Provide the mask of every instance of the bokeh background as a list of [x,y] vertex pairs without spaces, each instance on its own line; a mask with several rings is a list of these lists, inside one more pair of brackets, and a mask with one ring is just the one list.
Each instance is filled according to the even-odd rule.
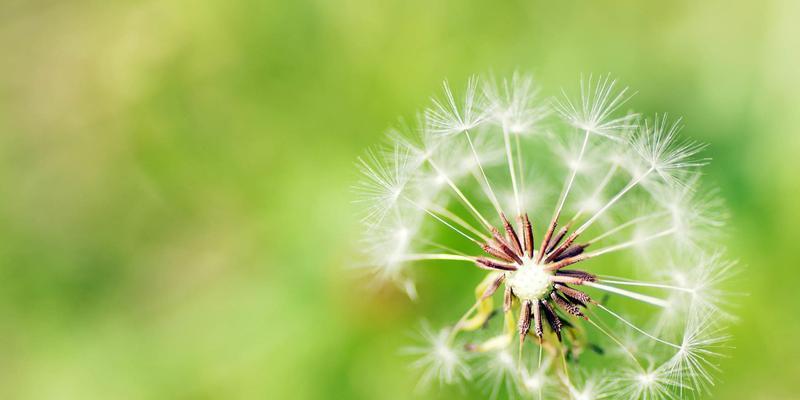
[[453,398],[438,392],[411,394],[416,378],[397,349],[408,343],[407,334],[423,315],[433,322],[450,321],[466,307],[475,276],[420,274],[421,300],[413,304],[392,287],[374,293],[350,271],[358,230],[349,188],[355,179],[354,160],[365,148],[380,142],[383,130],[399,116],[410,116],[438,91],[443,78],[462,83],[471,73],[524,71],[535,73],[548,95],[575,86],[580,73],[610,73],[640,92],[630,105],[644,112],[664,111],[685,117],[685,135],[711,143],[706,180],[719,186],[733,214],[727,244],[743,265],[735,340],[713,397],[723,399],[797,399],[800,387],[800,307],[799,282],[800,195],[800,3],[793,0],[729,1],[371,1],[367,0],[273,1],[53,1],[2,0],[0,10],[0,399],[370,399]]

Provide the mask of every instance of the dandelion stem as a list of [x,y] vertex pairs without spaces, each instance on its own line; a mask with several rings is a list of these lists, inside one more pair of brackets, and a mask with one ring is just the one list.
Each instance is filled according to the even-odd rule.
[[427,239],[423,238],[414,239],[421,244],[429,245],[442,251],[452,254],[462,255],[467,256],[467,254],[462,251],[454,249],[441,243]]
[[560,349],[562,364],[565,376],[568,382],[569,380],[570,382],[570,376],[569,371],[566,360],[566,347],[562,345],[559,347],[562,349]]
[[433,204],[431,208],[433,212],[439,214],[456,223],[465,229],[479,237],[483,242],[487,242],[490,240],[488,236],[483,233],[460,217],[451,211],[445,208],[435,204]]
[[558,255],[571,245],[577,237],[583,233],[587,229],[614,204],[627,193],[636,186],[655,169],[652,167],[645,172],[634,178],[598,211],[578,228],[557,248],[550,253],[550,257]]
[[[610,181],[613,176],[616,172],[618,168],[618,164],[614,163],[606,175],[590,197],[590,199],[595,199],[603,191]],[[569,224],[576,222],[583,214],[586,210],[586,204],[583,204],[579,210],[573,217],[570,221]]]
[[[539,373],[541,369],[542,365],[543,355],[543,346],[540,339],[539,345],[538,360],[537,373]],[[543,396],[543,390],[541,386],[541,384],[538,389],[538,394],[539,400],[541,400]]]
[[513,159],[509,132],[504,122],[503,127],[503,134],[505,146],[507,162],[508,162],[509,173],[511,178],[513,191],[514,192],[516,211],[516,215],[520,215],[522,214],[518,187],[517,182],[515,169]]
[[561,196],[553,219],[557,221],[563,209],[563,207],[573,185],[578,169],[583,158],[585,153],[590,135],[590,131],[586,129],[585,133],[583,143],[577,159],[572,167],[571,173],[566,184],[565,188]]
[[655,169],[651,168],[644,173],[633,179],[605,205],[599,210],[588,220],[575,231],[578,235],[584,231],[590,226],[606,211],[628,192],[636,186],[651,173]]
[[553,232],[554,231],[561,213],[567,197],[573,185],[579,166],[582,161],[588,142],[590,134],[590,130],[586,130],[585,133],[583,143],[577,159],[572,168],[570,175],[566,182],[550,224],[544,237],[537,261],[538,262],[543,258]]
[[424,212],[451,229],[462,236],[471,241],[479,245],[481,244],[479,241],[472,237],[462,231],[435,214],[431,211],[410,199],[406,198],[410,203],[419,208]]
[[601,282],[617,285],[622,285],[644,287],[658,288],[663,289],[679,291],[690,293],[694,293],[694,289],[682,287],[677,286],[662,284],[644,282],[634,281],[630,281],[610,280],[601,278]]
[[461,331],[461,327],[466,319],[478,308],[480,304],[483,300],[479,299],[466,311],[454,326],[447,338],[447,343],[451,345],[457,334]]
[[524,341],[520,339],[518,349],[517,370],[517,372],[520,372],[522,368],[522,358]]
[[672,234],[677,230],[673,227],[643,238],[639,238],[631,240],[611,246],[596,250],[585,254],[585,259],[596,257],[601,255],[635,246],[658,238]]
[[601,304],[597,304],[597,306],[607,312],[621,321],[635,330],[653,340],[666,345],[676,348],[680,349],[680,346],[670,342],[661,339],[650,334],[639,328],[619,315],[609,309]]
[[460,255],[443,253],[430,254],[418,253],[404,255],[402,258],[405,261],[437,260],[443,260],[462,261],[475,262],[475,257],[472,257]]
[[[615,245],[596,250],[592,252],[585,253],[570,257],[564,258],[556,262],[550,263],[545,266],[545,269],[549,271],[554,271],[562,268],[582,261],[600,256],[605,254],[635,246],[660,237],[666,236],[675,232],[677,228],[673,227],[668,229],[646,237],[632,240]],[[553,252],[548,260],[558,254],[558,253]]]
[[645,221],[667,215],[670,213],[666,211],[662,211],[638,217],[631,220],[627,222],[623,223],[608,231],[588,241],[587,240],[587,244],[592,244],[597,242],[625,229],[629,227]]
[[470,210],[478,219],[482,223],[489,229],[491,230],[492,226],[488,221],[475,207],[467,198],[463,193],[434,161],[429,158],[428,162],[446,182],[457,195],[460,199]]
[[604,329],[592,319],[588,319],[587,321],[600,331],[607,336],[614,342],[638,365],[640,369],[643,369],[641,364],[634,354],[618,339]]
[[[520,193],[524,194],[525,187],[524,182],[524,178],[523,173],[524,173],[522,153],[521,148],[520,139],[520,135],[516,133],[515,138],[516,152],[518,168],[519,188]],[[525,199],[519,199],[520,207],[522,207],[522,202]]]
[[669,303],[665,300],[630,291],[623,289],[594,282],[586,281],[582,284],[591,287],[613,293],[624,296],[646,303],[664,308],[668,308]]
[[480,171],[487,189],[488,189],[487,193],[493,206],[494,206],[499,216],[502,214],[502,210],[500,206],[496,195],[486,175],[481,162],[474,145],[470,134],[468,130],[465,130],[464,132],[469,144],[476,163]]

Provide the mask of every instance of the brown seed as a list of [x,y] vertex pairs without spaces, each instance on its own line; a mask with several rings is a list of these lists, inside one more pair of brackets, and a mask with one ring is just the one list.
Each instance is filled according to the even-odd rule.
[[549,255],[546,261],[550,262],[551,261],[558,257],[576,240],[578,236],[577,232],[572,233],[564,242]]
[[512,290],[510,286],[507,286],[504,292],[503,310],[505,314],[506,313],[510,311],[512,304]]
[[545,268],[550,271],[556,271],[562,268],[582,261],[587,258],[585,254],[581,254],[579,255],[562,259],[562,260],[552,263],[546,265]]
[[518,324],[520,336],[520,343],[523,343],[530,329],[531,325],[531,316],[532,300],[525,300],[521,308],[520,313]]
[[502,237],[497,229],[492,228],[492,235],[495,242],[497,248],[498,248],[515,262],[521,264],[523,263],[521,259],[517,253],[512,249],[507,241]]
[[545,316],[549,324],[558,337],[559,341],[563,340],[561,336],[562,323],[555,311],[546,299],[542,299],[541,303],[544,307],[545,312]]
[[547,247],[546,253],[549,253],[553,251],[553,250],[565,236],[569,228],[569,224],[565,226],[554,236],[552,238],[548,244],[548,249]]
[[579,270],[559,270],[556,275],[559,276],[571,276],[580,278],[584,280],[584,281],[588,281],[593,282],[597,280],[596,276],[587,272]]
[[580,311],[578,307],[570,303],[564,299],[555,292],[552,292],[550,296],[559,308],[560,308],[566,312],[580,318],[586,318],[584,314]]
[[529,258],[533,258],[534,240],[532,226],[527,213],[523,217],[523,225],[524,235],[525,249],[529,257]]
[[510,257],[500,250],[494,247],[489,244],[485,244],[481,246],[484,251],[489,254],[497,258],[499,258],[511,263],[513,263],[516,261]]
[[574,244],[568,248],[563,252],[555,257],[553,261],[559,261],[568,258],[576,256],[582,254],[584,250],[589,244]]
[[511,245],[514,251],[521,257],[523,253],[519,239],[514,229],[509,222],[506,217],[502,212],[501,217],[506,234],[506,239]]
[[495,279],[494,279],[481,296],[481,300],[484,300],[490,297],[494,294],[505,279],[505,274],[501,274]]
[[539,253],[536,259],[537,262],[541,261],[545,253],[547,246],[549,243],[553,233],[557,225],[557,221],[555,218],[548,227],[543,238]]
[[501,263],[501,262],[482,257],[476,258],[476,265],[483,269],[497,270],[504,271],[513,271],[518,270],[516,266],[509,264]]
[[568,297],[585,303],[591,303],[596,304],[588,295],[580,291],[558,283],[554,285],[554,288],[562,293]]
[[534,303],[532,308],[533,312],[534,322],[534,331],[537,337],[541,339],[543,334],[543,331],[541,315],[541,310],[539,302]]

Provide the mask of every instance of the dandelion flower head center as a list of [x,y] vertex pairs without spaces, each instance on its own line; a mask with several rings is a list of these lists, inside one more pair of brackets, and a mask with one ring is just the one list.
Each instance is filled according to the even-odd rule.
[[[660,399],[686,398],[685,393],[704,393],[713,383],[714,361],[727,336],[721,333],[728,316],[722,309],[726,292],[715,287],[729,276],[734,263],[725,261],[715,242],[717,228],[724,224],[724,213],[714,191],[703,191],[699,184],[700,169],[708,160],[696,156],[705,146],[677,136],[681,123],[669,123],[665,115],[644,120],[634,113],[619,115],[620,108],[630,96],[626,88],[617,90],[609,77],[581,82],[579,97],[571,99],[566,95],[543,104],[536,99],[537,88],[531,79],[515,75],[513,79],[481,85],[471,78],[460,101],[445,84],[445,96],[418,115],[417,125],[389,131],[390,145],[368,153],[358,164],[365,179],[357,185],[365,221],[363,248],[377,279],[396,282],[413,300],[417,293],[408,268],[425,265],[457,263],[486,271],[471,294],[476,300],[453,325],[435,331],[424,327],[422,334],[425,346],[408,349],[419,358],[414,365],[424,370],[423,380],[450,384],[473,379],[468,364],[479,364],[485,381],[493,384],[491,399],[519,391],[524,398],[588,400],[598,398]],[[636,250],[635,268],[615,268],[592,260]],[[644,312],[621,305],[621,301],[641,303]],[[459,338],[474,333],[478,340],[465,342]],[[608,374],[605,368],[630,372]],[[527,351],[533,341],[539,350]],[[556,111],[556,121],[549,118],[550,111]]]
[[551,290],[552,282],[550,278],[553,273],[536,264],[534,260],[529,259],[525,261],[522,267],[515,271],[507,273],[508,283],[517,297],[526,300],[531,300],[536,301],[546,297]]

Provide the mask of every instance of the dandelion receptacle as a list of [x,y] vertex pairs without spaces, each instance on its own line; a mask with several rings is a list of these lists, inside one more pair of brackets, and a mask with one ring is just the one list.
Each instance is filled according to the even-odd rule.
[[[419,296],[413,278],[415,267],[434,263],[460,265],[486,271],[474,290],[474,304],[441,329],[423,323],[421,344],[404,349],[417,358],[413,365],[422,370],[422,383],[456,384],[464,380],[485,382],[491,398],[505,395],[544,399],[582,399],[605,398],[656,399],[700,397],[714,382],[715,366],[727,339],[724,328],[733,317],[726,309],[727,295],[718,285],[736,269],[713,240],[725,223],[725,211],[715,192],[702,186],[700,170],[709,161],[701,155],[705,146],[680,136],[681,122],[664,114],[647,118],[626,109],[632,93],[607,76],[582,78],[578,93],[543,100],[532,77],[515,73],[510,79],[472,78],[458,94],[445,82],[443,93],[411,123],[404,122],[388,132],[388,144],[368,152],[358,163],[363,179],[355,188],[363,214],[365,265],[379,282],[393,282],[413,299]],[[626,276],[605,274],[594,261],[606,257],[627,261]],[[437,241],[436,229],[451,232],[456,239],[447,243]],[[588,356],[602,359],[600,363],[583,362]]]

